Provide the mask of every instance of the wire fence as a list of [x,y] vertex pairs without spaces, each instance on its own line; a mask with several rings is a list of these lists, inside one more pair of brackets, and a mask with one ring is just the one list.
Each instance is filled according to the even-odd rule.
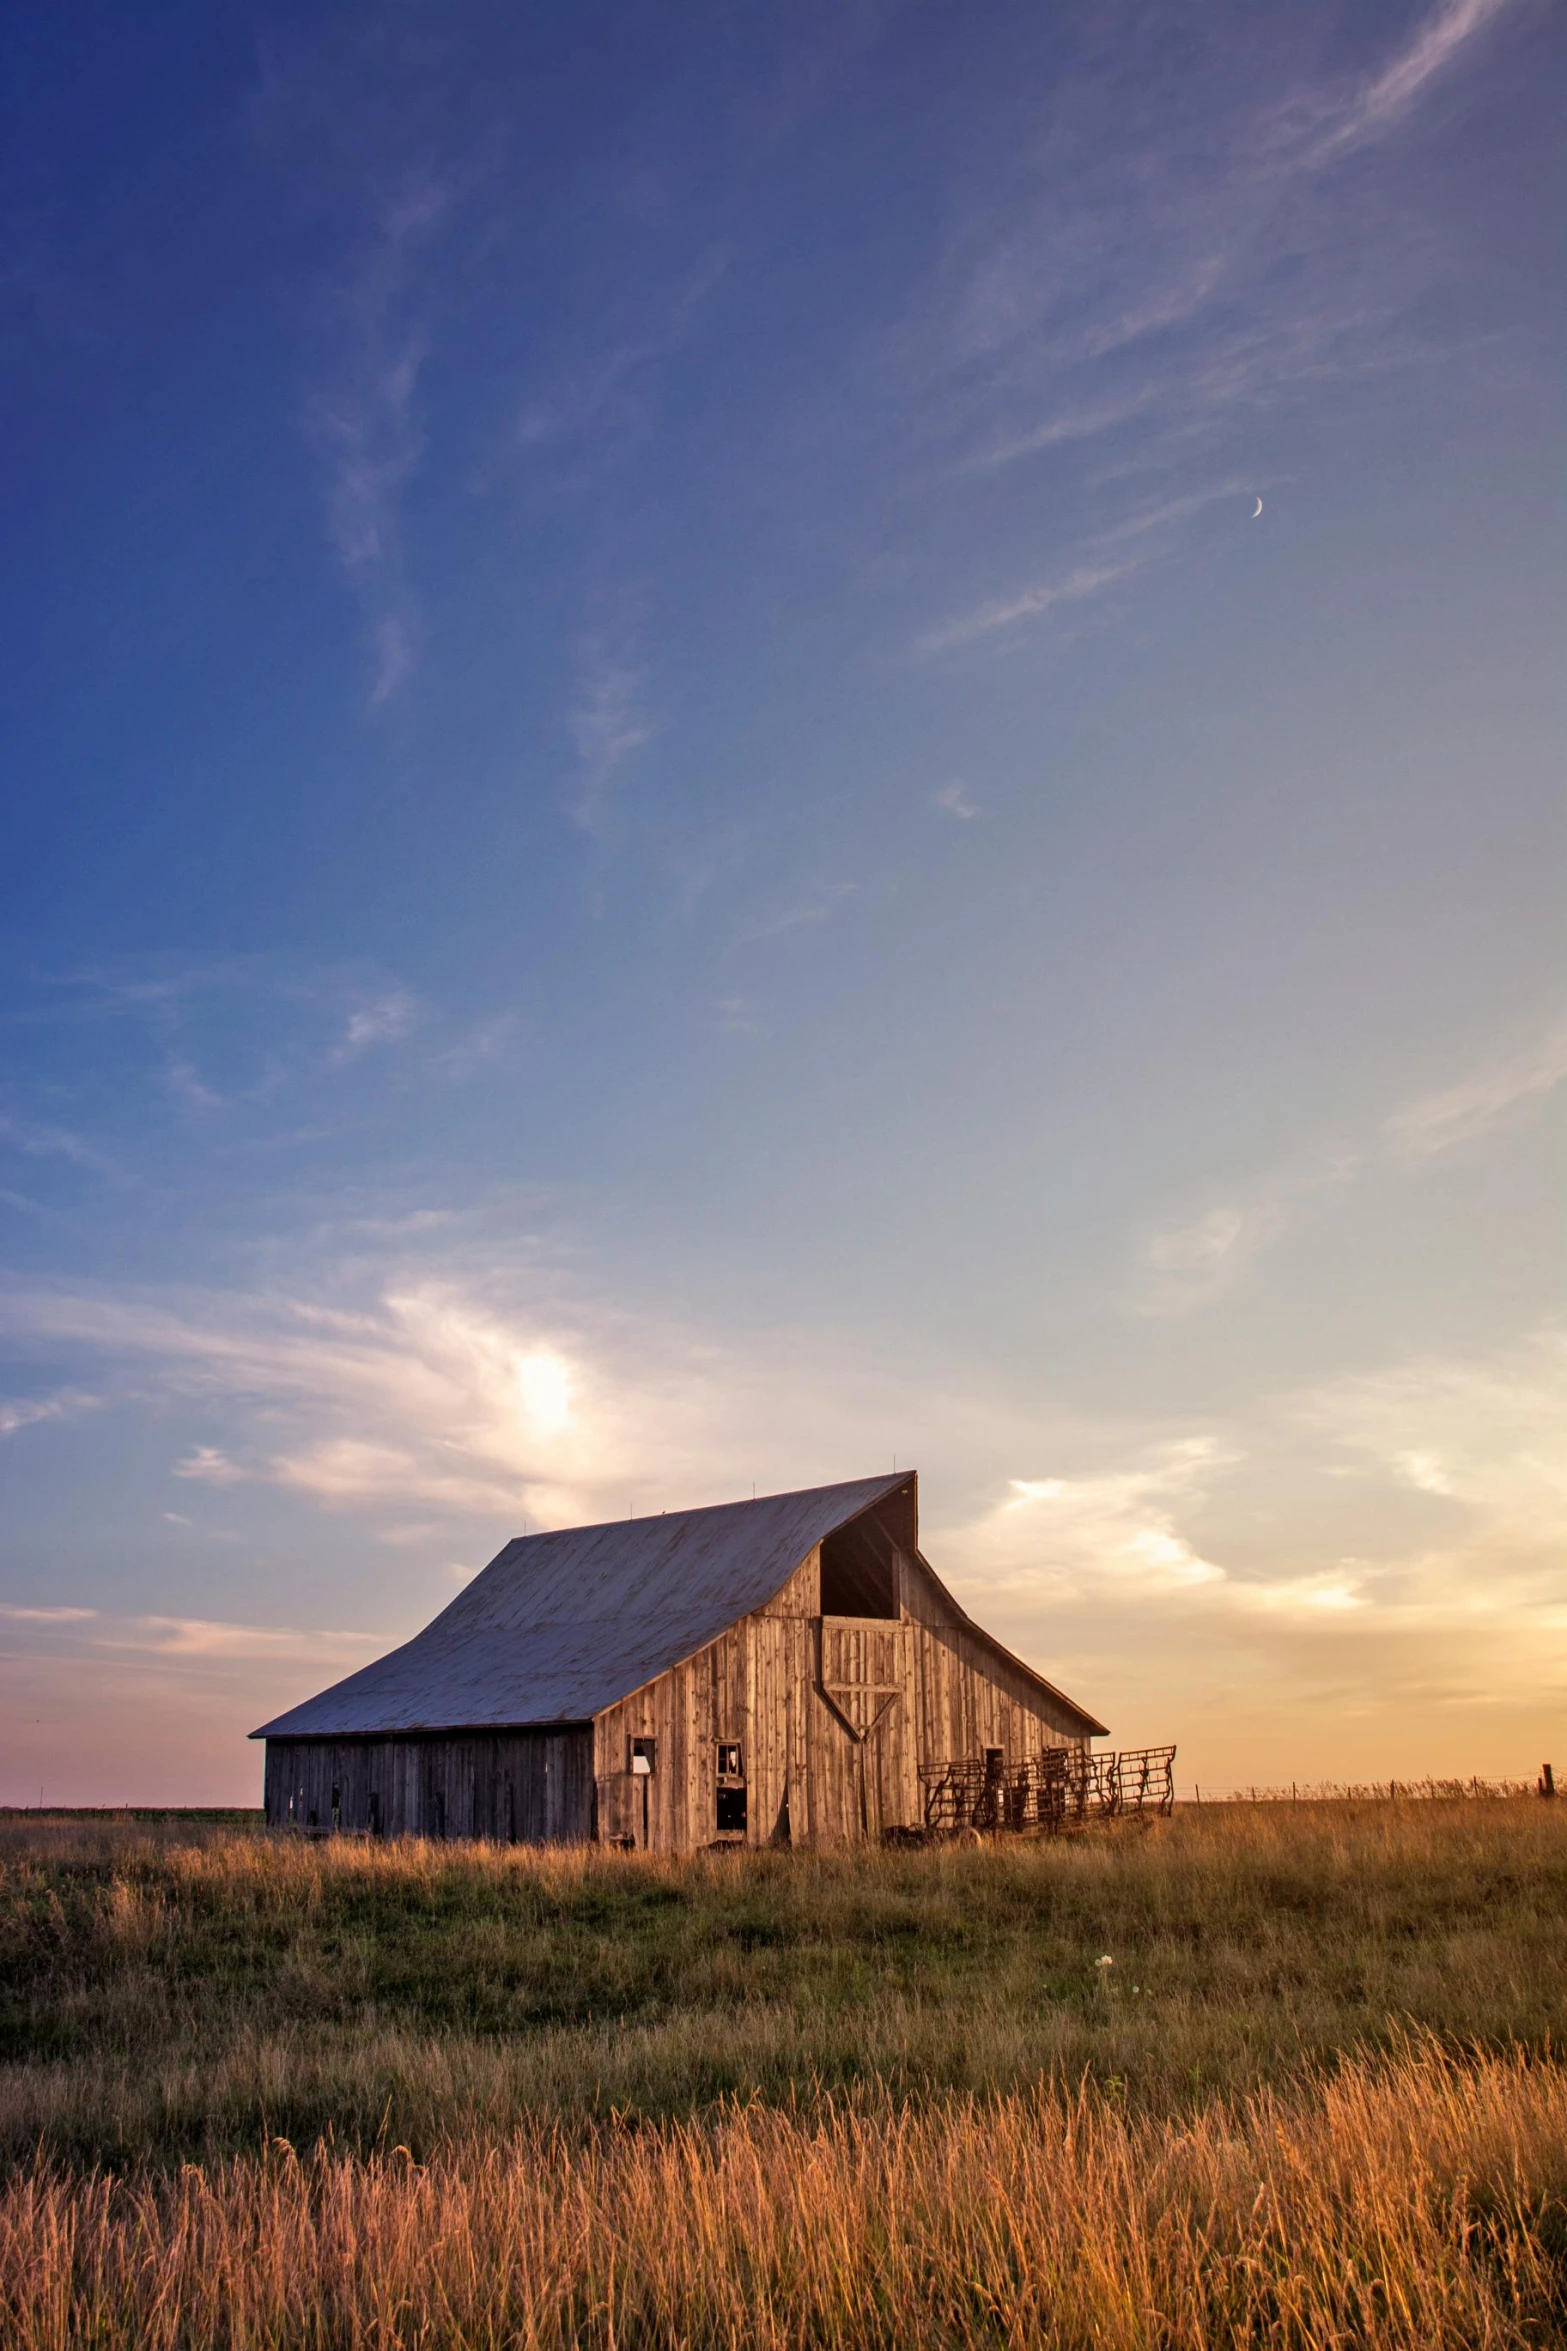
[[1554,1773],[1547,1765],[1537,1780],[1428,1777],[1361,1782],[1320,1782],[1271,1785],[1220,1786],[1209,1783],[1193,1783],[1190,1797],[1181,1797],[1182,1803],[1209,1804],[1314,1802],[1495,1801],[1555,1796]]

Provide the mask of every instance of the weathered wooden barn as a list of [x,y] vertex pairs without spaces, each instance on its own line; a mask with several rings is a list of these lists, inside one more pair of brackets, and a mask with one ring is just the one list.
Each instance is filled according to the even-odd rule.
[[998,1768],[1103,1734],[1105,1727],[969,1619],[918,1551],[916,1475],[907,1473],[731,1504],[515,1539],[413,1640],[251,1734],[266,1741],[265,1808],[269,1826],[526,1842],[601,1841],[677,1853],[724,1843],[858,1840],[922,1822],[921,1767],[990,1756]]

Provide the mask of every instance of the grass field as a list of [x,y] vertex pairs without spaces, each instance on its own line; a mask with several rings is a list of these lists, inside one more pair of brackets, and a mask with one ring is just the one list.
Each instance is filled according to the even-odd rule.
[[22,2345],[955,2345],[1534,2345],[1567,2343],[1567,1812],[1520,1801],[1204,1807],[1140,1833],[860,1857],[761,1852],[664,1863],[616,1855],[273,1842],[231,1822],[0,1821],[0,2339]]

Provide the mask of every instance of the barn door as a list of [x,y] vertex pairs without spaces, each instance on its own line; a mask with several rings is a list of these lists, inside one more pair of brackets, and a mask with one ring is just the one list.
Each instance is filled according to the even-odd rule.
[[819,1651],[816,1689],[829,1721],[827,1737],[835,1802],[821,1809],[825,1820],[835,1816],[838,1834],[874,1842],[902,1811],[897,1799],[894,1746],[901,1746],[907,1672],[907,1628],[895,1621],[827,1619],[818,1621]]

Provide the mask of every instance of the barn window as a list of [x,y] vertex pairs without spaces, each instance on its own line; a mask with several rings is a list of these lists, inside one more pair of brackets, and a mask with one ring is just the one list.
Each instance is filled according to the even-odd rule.
[[652,1736],[640,1736],[629,1739],[629,1768],[635,1786],[641,1791],[638,1809],[640,1816],[640,1847],[647,1851],[651,1843],[650,1783],[654,1773],[656,1742]]
[[337,1831],[341,1826],[341,1785],[333,1784],[331,1791],[331,1800],[330,1811],[332,1828]]
[[716,1799],[716,1831],[720,1835],[745,1835],[748,1819],[748,1805],[742,1744],[735,1742],[720,1742],[717,1746]]

